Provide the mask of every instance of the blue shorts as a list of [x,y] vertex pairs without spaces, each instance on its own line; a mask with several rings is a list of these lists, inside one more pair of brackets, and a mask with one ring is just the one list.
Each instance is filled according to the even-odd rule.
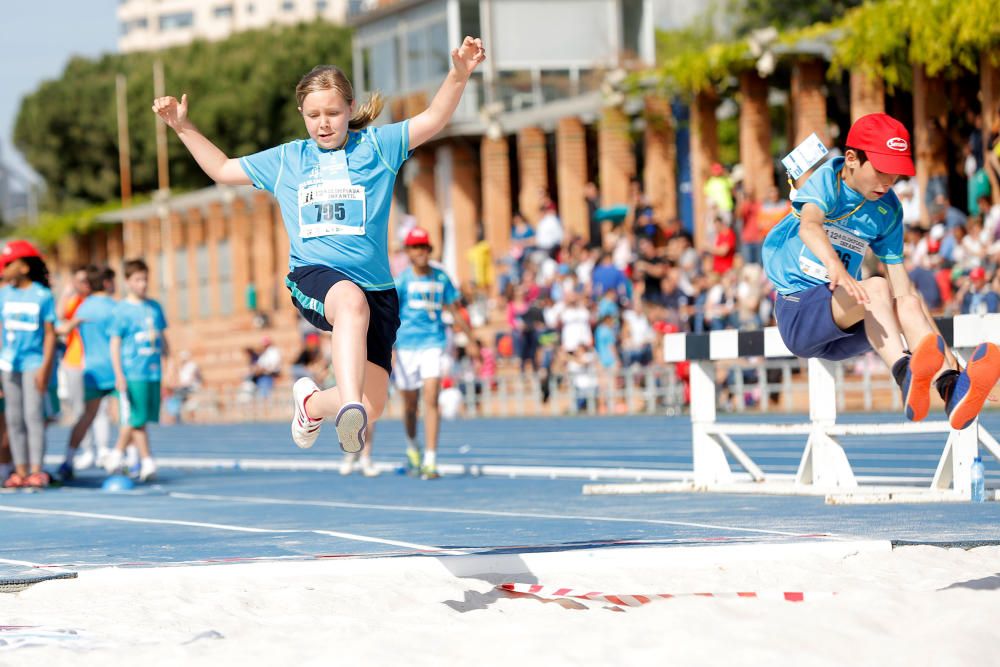
[[787,348],[798,357],[807,358],[814,357],[832,361],[842,360],[863,354],[872,349],[865,332],[863,320],[845,331],[841,329],[832,318],[832,294],[827,283],[788,295],[777,295],[775,305],[775,315],[781,337]]
[[[332,331],[332,325],[326,320],[324,305],[326,294],[337,283],[343,280],[351,281],[346,275],[332,268],[320,266],[304,266],[293,269],[287,276],[285,282],[291,293],[291,301],[307,321],[315,327],[324,331]],[[367,336],[367,360],[391,372],[392,350],[400,324],[398,293],[393,289],[377,291],[364,291],[370,312]]]

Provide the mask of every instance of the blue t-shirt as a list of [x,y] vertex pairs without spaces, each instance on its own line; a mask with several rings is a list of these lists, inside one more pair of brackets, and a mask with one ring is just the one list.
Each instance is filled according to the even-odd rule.
[[398,293],[400,308],[400,326],[397,333],[396,348],[410,350],[433,348],[444,348],[446,344],[446,326],[441,317],[444,306],[454,303],[458,297],[458,293],[446,272],[431,265],[429,275],[418,276],[411,267],[407,267],[396,280],[396,288]]
[[56,322],[55,305],[51,290],[38,283],[33,283],[23,289],[8,285],[0,288],[0,313],[2,313],[3,341],[0,350],[0,370],[15,372],[38,369],[42,366],[44,348],[45,324]]
[[343,149],[323,150],[312,139],[292,141],[240,159],[241,165],[256,187],[272,193],[277,200],[290,241],[290,269],[311,265],[331,267],[341,271],[365,290],[384,290],[394,287],[389,265],[387,233],[391,198],[397,172],[409,156],[408,121],[350,132]]
[[616,345],[616,334],[613,328],[602,323],[597,326],[594,334],[595,348],[598,355],[599,361],[604,368],[610,368],[615,365],[616,359],[615,353]]
[[76,311],[75,318],[81,320],[78,329],[83,343],[84,355],[84,382],[87,387],[103,390],[113,389],[115,385],[115,377],[110,355],[110,346],[111,328],[114,321],[114,311],[117,305],[115,300],[105,295],[93,295],[87,297]]
[[109,333],[113,337],[121,337],[121,353],[123,370],[127,380],[140,381],[158,381],[161,377],[161,358],[163,347],[163,339],[162,332],[168,327],[161,307],[155,300],[147,299],[139,303],[123,300],[116,304]]
[[821,261],[804,244],[799,235],[800,217],[803,206],[808,203],[818,206],[825,216],[824,228],[840,260],[855,279],[860,279],[862,262],[868,246],[884,264],[898,264],[903,262],[903,239],[902,206],[892,190],[876,201],[869,201],[848,186],[840,177],[845,158],[835,158],[817,169],[793,200],[793,209],[765,238],[762,250],[762,261],[769,279],[780,294],[787,295],[830,282],[826,270]]

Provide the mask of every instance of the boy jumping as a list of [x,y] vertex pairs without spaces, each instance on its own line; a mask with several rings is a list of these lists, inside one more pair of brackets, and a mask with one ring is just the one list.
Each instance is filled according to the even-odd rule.
[[[909,133],[901,123],[885,114],[870,114],[857,120],[848,133],[844,158],[836,158],[817,169],[795,196],[792,210],[766,237],[761,255],[767,274],[778,292],[774,312],[783,342],[796,356],[840,361],[874,349],[886,363],[900,387],[907,417],[914,422],[922,420],[928,415],[932,381],[945,403],[951,427],[962,430],[974,421],[1000,375],[1000,349],[990,342],[976,346],[965,369],[960,369],[903,266],[903,236],[902,207],[891,187],[900,175],[914,176]],[[868,247],[884,265],[886,275],[861,279],[861,266]]]

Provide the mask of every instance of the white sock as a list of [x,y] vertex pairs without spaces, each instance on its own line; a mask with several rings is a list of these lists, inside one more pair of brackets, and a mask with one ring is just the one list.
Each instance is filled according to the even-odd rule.
[[419,443],[416,437],[412,437],[406,434],[406,440],[408,449],[415,450],[419,451],[420,447],[419,448]]
[[423,460],[423,466],[427,468],[434,468],[436,465],[436,451],[429,450],[424,453]]

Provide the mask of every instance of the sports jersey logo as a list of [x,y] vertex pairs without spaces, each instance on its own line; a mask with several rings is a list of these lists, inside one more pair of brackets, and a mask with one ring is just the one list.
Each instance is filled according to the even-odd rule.
[[886,140],[886,145],[889,149],[900,152],[904,152],[908,151],[908,144],[907,140],[900,137],[894,137]]

